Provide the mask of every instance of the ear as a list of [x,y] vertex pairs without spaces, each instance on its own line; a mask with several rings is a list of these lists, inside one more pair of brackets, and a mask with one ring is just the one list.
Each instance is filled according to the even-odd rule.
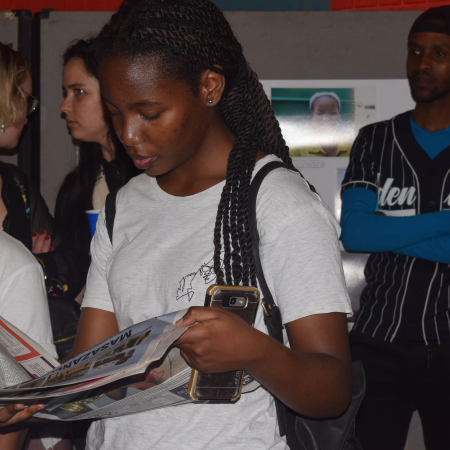
[[212,107],[216,106],[219,102],[223,94],[225,87],[225,76],[210,70],[206,70],[201,74],[200,85],[200,97],[204,102],[206,106]]

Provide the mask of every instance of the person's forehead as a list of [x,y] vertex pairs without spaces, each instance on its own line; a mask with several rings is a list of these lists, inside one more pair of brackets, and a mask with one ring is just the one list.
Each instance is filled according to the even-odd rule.
[[338,102],[332,97],[327,95],[323,95],[315,99],[313,103],[313,108],[315,108],[321,106],[327,106],[331,107],[332,106],[338,108]]
[[99,79],[102,96],[105,101],[112,104],[117,107],[119,104],[125,105],[130,109],[134,109],[144,104],[155,103],[167,100],[171,100],[178,95],[178,98],[192,98],[192,93],[187,83],[170,76],[166,76],[161,68],[157,59],[143,56],[145,57],[123,58],[117,57],[106,60],[100,64],[99,71]]
[[446,34],[442,33],[426,32],[418,32],[410,35],[408,39],[408,45],[421,45],[450,47],[450,36]]
[[100,63],[99,68],[99,76],[100,80],[107,78],[114,78],[109,76],[113,71],[116,77],[119,76],[122,82],[132,85],[139,84],[157,78],[161,78],[161,74],[157,62],[155,58],[145,56],[125,57],[117,56],[108,59]]
[[98,86],[98,80],[92,75],[87,72],[84,62],[81,58],[73,58],[64,66],[63,73],[63,85],[69,85],[82,84],[91,86],[92,85]]

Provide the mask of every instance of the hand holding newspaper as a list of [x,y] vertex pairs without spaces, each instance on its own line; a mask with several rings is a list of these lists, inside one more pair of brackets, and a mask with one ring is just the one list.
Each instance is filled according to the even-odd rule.
[[[42,403],[46,406],[35,417],[66,421],[112,417],[191,402],[187,393],[191,369],[181,356],[178,348],[171,345],[189,328],[175,326],[176,321],[184,316],[187,310],[181,310],[141,322],[118,333],[61,365],[38,344],[0,316],[0,405],[20,403],[27,405]],[[246,377],[242,393],[250,392],[260,385],[250,377]]]
[[44,403],[46,408],[37,413],[36,417],[58,420],[74,420],[115,416],[187,402],[189,398],[186,391],[191,371],[176,347],[170,346],[186,331],[187,327],[176,327],[175,322],[187,312],[182,310],[142,322],[124,330],[61,365],[55,360],[38,344],[5,320],[0,317],[0,404],[5,405],[19,402],[28,405],[36,403]]

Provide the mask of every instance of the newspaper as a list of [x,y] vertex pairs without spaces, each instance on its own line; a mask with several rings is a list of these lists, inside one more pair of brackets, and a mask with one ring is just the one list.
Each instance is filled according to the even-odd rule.
[[0,317],[0,387],[3,388],[10,385],[23,382],[33,378],[37,378],[44,375],[59,365],[59,362],[56,360],[41,346],[4,319]]
[[[172,345],[189,327],[175,327],[175,322],[186,314],[185,309],[141,322],[118,333],[61,365],[48,354],[40,345],[0,318],[0,379],[5,379],[0,389],[0,406],[19,402],[28,405],[42,402],[46,407],[34,416],[46,419],[68,421],[120,416],[147,410],[178,405],[192,401],[187,393],[191,369],[181,356],[178,348]],[[242,393],[256,389],[260,384],[246,376]]]

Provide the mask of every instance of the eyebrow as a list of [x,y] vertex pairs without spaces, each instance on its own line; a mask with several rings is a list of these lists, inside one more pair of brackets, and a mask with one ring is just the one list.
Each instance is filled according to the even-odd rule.
[[[447,44],[443,42],[441,42],[434,44],[433,47],[437,48],[450,49],[450,46]],[[411,46],[421,47],[421,45],[415,41],[414,40],[410,40],[408,43],[408,47]]]
[[[143,100],[143,101],[132,103],[130,103],[126,105],[127,109],[134,109],[147,106],[152,106],[160,104],[160,102],[153,101],[149,100]],[[101,97],[105,103],[107,103],[111,105],[112,106],[116,107],[112,102],[107,99],[102,95],[101,96]]]
[[129,109],[133,109],[141,107],[149,106],[153,106],[159,104],[159,102],[152,101],[148,100],[142,100],[144,101],[127,104],[127,108]]
[[65,88],[66,87],[62,86],[63,89],[67,89],[76,87],[81,86],[86,86],[82,83],[74,83],[70,85]]

